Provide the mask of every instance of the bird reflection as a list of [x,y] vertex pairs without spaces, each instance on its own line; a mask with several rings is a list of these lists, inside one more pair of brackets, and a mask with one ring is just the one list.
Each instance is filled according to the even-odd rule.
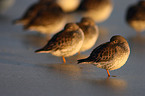
[[140,32],[145,31],[145,1],[141,0],[137,2],[138,3],[130,6],[129,6],[128,10],[127,8],[126,19],[127,23],[138,33],[136,34],[140,34]]
[[112,11],[113,7],[113,5],[111,1],[112,0],[83,0],[80,5],[78,9],[78,12],[79,10],[81,14],[86,17],[90,17],[96,21],[97,22],[102,22],[106,20],[110,15]]
[[109,78],[103,79],[97,79],[99,80],[91,79],[83,79],[86,80],[88,82],[89,82],[94,85],[97,86],[95,85],[105,86],[103,87],[108,87],[110,90],[110,88],[116,91],[125,90],[127,87],[127,82],[124,80],[123,79],[111,78],[107,77]]
[[81,70],[79,66],[72,64],[52,64],[50,65],[49,63],[48,68],[56,72],[64,74],[71,77],[72,79],[76,79],[80,78],[81,74]]

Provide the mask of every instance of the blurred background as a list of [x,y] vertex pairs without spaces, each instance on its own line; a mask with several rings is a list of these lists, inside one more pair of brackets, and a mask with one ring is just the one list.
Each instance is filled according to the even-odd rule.
[[[44,46],[53,34],[47,36],[38,32],[34,31],[27,30],[23,30],[23,25],[14,25],[13,22],[15,20],[22,17],[28,8],[33,4],[40,0],[0,0],[0,95],[3,96],[58,96],[91,96],[98,95],[105,96],[103,95],[116,96],[135,96],[139,95],[143,96],[145,87],[145,50],[145,32],[140,32],[138,36],[136,31],[127,23],[126,18],[127,11],[130,6],[137,3],[140,0],[111,0],[110,5],[103,5],[105,6],[109,6],[107,11],[108,13],[107,17],[103,17],[106,19],[99,20],[94,18],[99,28],[99,35],[98,39],[95,44],[90,50],[83,52],[79,55],[76,55],[66,58],[68,64],[62,64],[62,60],[61,57],[56,57],[50,54],[38,54],[34,53],[35,50]],[[106,70],[100,69],[92,65],[77,65],[77,60],[88,56],[94,48],[103,43],[108,41],[113,35],[121,35],[126,38],[131,48],[131,52],[128,60],[125,65],[121,68],[117,70],[111,72],[111,74],[118,77],[112,77],[108,79],[106,74]],[[82,16],[86,16],[90,14],[83,10],[76,10],[76,8],[73,10],[63,10],[66,15],[66,22],[78,22]],[[59,0],[56,2],[64,2]],[[93,13],[95,14],[103,14],[101,13]],[[80,1],[78,5],[82,2]],[[100,8],[103,10],[103,7]]]

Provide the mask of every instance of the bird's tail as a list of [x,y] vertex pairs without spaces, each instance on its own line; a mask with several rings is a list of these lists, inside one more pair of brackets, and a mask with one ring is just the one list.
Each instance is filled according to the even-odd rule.
[[50,53],[50,50],[46,50],[43,48],[36,50],[35,53]]
[[25,20],[17,19],[18,20],[14,20],[12,23],[17,25],[20,24],[25,25]]
[[92,62],[87,58],[78,60],[77,59],[78,63],[79,65],[80,63],[83,64],[90,64]]

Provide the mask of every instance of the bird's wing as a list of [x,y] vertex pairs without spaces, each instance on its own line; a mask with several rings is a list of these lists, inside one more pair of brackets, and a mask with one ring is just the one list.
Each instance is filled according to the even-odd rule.
[[64,32],[64,30],[54,35],[52,38],[47,44],[44,48],[44,49],[51,50],[55,50],[64,48],[65,46],[69,46],[67,45],[71,43],[73,38],[74,38],[73,34],[75,33],[73,32]]
[[101,45],[94,49],[92,53],[91,53],[89,58],[93,60],[91,61],[98,62],[104,62],[108,61],[112,59],[116,53],[117,49],[116,50],[117,46],[118,45],[108,42],[106,43]]
[[35,17],[31,20],[30,25],[37,26],[41,26],[39,25],[43,26],[47,25],[45,24],[49,25],[53,23],[54,22],[50,22],[54,19],[50,17],[52,17],[50,13],[44,10],[41,10],[41,11],[37,13]]
[[34,16],[32,18],[36,15],[39,10],[40,10],[41,6],[41,5],[37,3],[35,4],[34,4],[28,8],[23,17],[24,18],[28,18],[32,16]]
[[62,10],[56,7],[49,8],[49,3],[47,4],[43,4],[43,7],[41,8],[40,9],[37,13],[35,17],[31,20],[30,25],[37,26],[43,26],[50,25],[57,22],[54,21],[58,20],[59,22],[60,18],[60,17],[64,17],[64,14]]

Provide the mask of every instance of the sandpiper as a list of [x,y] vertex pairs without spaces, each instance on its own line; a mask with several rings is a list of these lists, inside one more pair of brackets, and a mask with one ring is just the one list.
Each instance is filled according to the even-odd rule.
[[39,53],[50,53],[56,56],[62,56],[63,58],[64,63],[66,62],[65,57],[68,57],[73,55],[77,53],[77,51],[78,53],[83,43],[84,39],[84,34],[82,30],[81,30],[77,24],[73,23],[69,23],[65,26],[64,30],[61,31],[54,35],[43,48],[39,49],[34,52]]
[[63,10],[65,12],[70,12],[75,11],[78,7],[81,1],[82,0],[56,0],[56,1],[60,6]]
[[80,52],[86,51],[87,50],[93,47],[95,43],[98,38],[99,33],[98,28],[98,26],[96,26],[95,22],[92,18],[88,17],[84,17],[84,19],[83,17],[79,23],[77,23],[84,33],[84,37],[85,36],[83,44],[80,50]]
[[53,2],[48,2],[45,7],[45,9],[40,10],[35,17],[35,18],[32,19],[30,23],[29,21],[29,24],[25,25],[24,28],[25,29],[31,30],[33,31],[37,31],[41,33],[48,34],[52,34],[56,33],[61,30],[62,30],[66,23],[66,19],[65,15],[66,16],[65,14],[57,3]]
[[15,24],[19,24],[26,25],[36,16],[38,12],[46,7],[45,4],[46,0],[45,1],[44,3],[44,0],[39,0],[39,1],[31,5],[26,11],[23,16],[19,19],[14,20],[13,24],[14,23]]
[[119,35],[115,35],[117,36],[113,36],[110,40],[110,41],[103,44],[102,44],[93,50],[89,57],[87,58],[78,60],[78,63],[86,63],[95,65],[96,67],[106,69],[107,73],[108,73],[108,77],[110,77],[109,69],[110,70],[114,70],[118,69],[123,66],[126,62],[129,56],[130,52],[129,44],[128,43],[125,38]]
[[62,30],[66,23],[66,14],[62,11],[61,7],[56,3],[57,2],[44,0],[40,2],[39,2],[36,4],[35,4],[31,7],[29,9],[23,17],[23,18],[17,21],[16,19],[16,22],[23,22],[24,25],[24,29],[33,31],[37,31],[44,34],[53,34],[61,30]]
[[126,20],[129,25],[138,33],[144,31],[145,29],[145,1],[141,0],[136,4],[132,5],[128,8],[126,15]]
[[111,13],[113,8],[113,4],[112,4],[111,0],[83,0],[80,5],[78,9],[82,15],[86,17],[90,17],[95,20],[95,21],[99,23],[99,22],[103,22],[104,21],[109,17]]

